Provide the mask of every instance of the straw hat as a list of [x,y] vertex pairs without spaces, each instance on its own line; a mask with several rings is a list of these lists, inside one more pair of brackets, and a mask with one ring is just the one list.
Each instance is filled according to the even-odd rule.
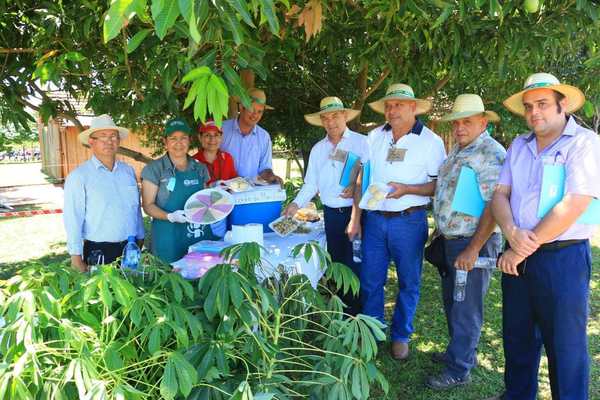
[[571,85],[561,84],[557,78],[553,75],[548,73],[536,73],[529,76],[525,82],[523,90],[507,98],[503,103],[508,110],[516,114],[523,116],[525,112],[522,98],[524,93],[533,90],[543,88],[551,89],[560,93],[566,97],[568,102],[566,112],[571,113],[576,111],[584,105],[585,101],[585,97],[581,90]]
[[[251,100],[251,101],[265,106],[265,109],[270,110],[274,110],[274,108],[273,107],[266,104],[266,95],[264,91],[260,89],[256,88],[250,88],[247,93]],[[238,99],[237,98],[238,102],[242,102]]]
[[416,114],[423,114],[428,112],[432,108],[432,103],[427,100],[416,98],[415,97],[413,90],[409,85],[396,83],[389,86],[384,97],[376,101],[368,104],[372,109],[380,114],[384,114],[385,105],[385,101],[390,100],[408,100],[416,102]]
[[360,110],[357,110],[345,108],[343,102],[337,97],[332,96],[323,98],[320,103],[320,111],[310,114],[305,114],[304,117],[307,122],[312,125],[319,126],[323,126],[320,117],[321,114],[332,112],[341,111],[346,111],[346,121],[350,121],[357,117],[360,113]]
[[477,94],[461,94],[456,99],[453,105],[451,113],[443,116],[439,121],[452,121],[478,115],[482,115],[492,122],[496,122],[500,120],[499,116],[494,111],[486,111],[482,99]]
[[86,145],[88,144],[88,140],[90,135],[97,131],[104,130],[113,130],[118,131],[121,140],[125,139],[129,135],[129,131],[127,128],[119,127],[115,124],[112,118],[107,114],[102,114],[104,115],[97,116],[91,119],[90,126],[89,128],[79,133],[78,138],[80,142]]

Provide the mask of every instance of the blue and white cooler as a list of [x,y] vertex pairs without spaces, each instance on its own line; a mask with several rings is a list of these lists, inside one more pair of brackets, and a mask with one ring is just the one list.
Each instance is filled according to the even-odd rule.
[[259,186],[244,192],[232,193],[235,205],[231,213],[228,217],[228,230],[233,225],[243,225],[251,223],[259,223],[263,225],[263,232],[270,232],[272,231],[268,225],[281,215],[282,205],[286,198],[286,192],[277,184],[273,185]]

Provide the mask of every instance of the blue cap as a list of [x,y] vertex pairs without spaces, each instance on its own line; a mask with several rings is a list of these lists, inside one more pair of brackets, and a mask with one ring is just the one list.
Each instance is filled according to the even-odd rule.
[[135,242],[136,237],[134,235],[128,236],[127,242],[128,241],[129,242]]

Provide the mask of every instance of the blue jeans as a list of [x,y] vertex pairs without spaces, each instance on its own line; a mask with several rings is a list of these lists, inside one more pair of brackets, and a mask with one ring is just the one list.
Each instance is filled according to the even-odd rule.
[[406,215],[388,217],[376,212],[367,212],[364,223],[363,236],[363,264],[360,276],[363,313],[372,316],[387,325],[384,316],[384,291],[390,260],[395,262],[399,290],[396,299],[391,328],[391,339],[395,341],[408,342],[413,331],[413,320],[419,298],[419,294],[424,245],[426,241],[428,230],[425,210],[418,210]]
[[[353,261],[353,254],[352,243],[348,238],[345,231],[351,216],[352,207],[338,208],[331,208],[324,205],[324,219],[327,244],[327,249],[333,261],[341,263],[351,268],[357,277],[359,277],[361,264]],[[354,295],[350,292],[345,294],[338,293],[339,297],[347,306],[344,311],[348,314],[355,315],[361,312],[359,297]]]
[[503,274],[502,280],[503,300],[503,332],[505,359],[505,400],[535,400],[538,386],[538,372],[542,343],[545,349],[548,361],[552,398],[563,400],[588,400],[589,372],[589,360],[586,328],[588,316],[589,285],[591,270],[591,253],[589,240],[559,249],[551,250],[540,249],[527,258],[519,267],[525,270],[518,276]]
[[[456,272],[454,265],[456,258],[470,243],[471,238],[461,238],[459,239],[444,240],[446,263],[448,267],[448,275],[442,278],[442,297],[450,339],[446,351],[446,372],[455,378],[462,378],[468,375],[476,363],[476,352],[479,341],[483,319],[484,297],[488,290],[492,270],[475,268],[468,273],[464,302],[454,302],[454,284]],[[484,245],[479,254],[482,257],[497,257],[501,250],[502,238],[499,233],[494,233]]]

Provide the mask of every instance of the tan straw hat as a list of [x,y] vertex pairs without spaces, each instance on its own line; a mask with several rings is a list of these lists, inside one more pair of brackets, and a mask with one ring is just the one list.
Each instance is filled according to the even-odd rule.
[[357,110],[345,108],[343,102],[337,97],[332,96],[323,98],[320,103],[320,111],[310,114],[305,114],[304,117],[307,122],[312,125],[319,126],[323,126],[320,117],[321,114],[332,112],[341,111],[346,111],[346,121],[350,121],[357,117],[360,113],[360,110]]
[[556,91],[564,95],[567,99],[568,103],[566,109],[566,113],[571,113],[576,111],[584,105],[585,101],[585,97],[581,90],[571,85],[561,84],[557,78],[553,75],[548,73],[536,73],[529,76],[525,82],[523,90],[507,98],[503,103],[508,110],[514,113],[522,116],[525,112],[522,98],[524,93],[532,90],[544,88]]
[[115,124],[112,118],[106,114],[102,114],[104,115],[97,116],[91,119],[90,126],[89,128],[79,133],[78,137],[80,142],[86,145],[88,144],[88,139],[90,135],[97,131],[104,130],[114,130],[118,131],[121,140],[125,139],[129,135],[129,131],[127,128],[119,127]]
[[428,112],[432,108],[432,103],[427,100],[416,98],[415,97],[413,90],[409,85],[397,83],[389,86],[384,97],[376,101],[368,104],[372,109],[380,114],[384,114],[385,105],[385,101],[390,100],[401,100],[416,101],[416,114],[423,114]]
[[486,111],[481,97],[476,94],[460,94],[456,99],[453,105],[451,113],[443,116],[439,121],[452,121],[478,115],[482,115],[492,122],[496,122],[500,120],[499,116],[494,111]]
[[266,95],[264,91],[260,89],[256,88],[252,88],[248,90],[248,96],[250,97],[251,101],[265,106],[265,109],[270,110],[274,110],[274,108],[273,107],[266,104]]

